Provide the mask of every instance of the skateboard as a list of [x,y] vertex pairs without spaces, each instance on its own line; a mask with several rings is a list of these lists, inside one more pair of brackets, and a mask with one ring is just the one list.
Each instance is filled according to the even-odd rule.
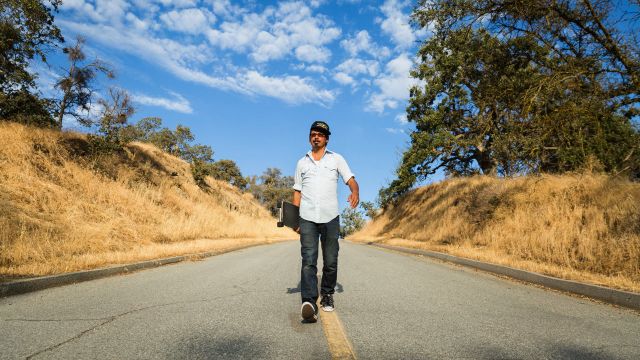
[[295,230],[299,227],[299,207],[289,202],[285,201],[281,201],[279,205],[279,215],[277,225],[279,227],[289,227]]

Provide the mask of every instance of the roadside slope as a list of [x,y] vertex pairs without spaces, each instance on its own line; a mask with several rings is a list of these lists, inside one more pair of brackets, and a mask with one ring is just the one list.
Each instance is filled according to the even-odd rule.
[[640,185],[605,175],[579,175],[527,177],[511,179],[499,179],[488,177],[456,178],[419,188],[406,195],[395,205],[386,210],[359,232],[349,238],[355,241],[375,241],[392,245],[426,249],[450,253],[455,255],[570,279],[633,291],[640,293]]
[[52,274],[92,268],[108,265],[206,251],[211,251],[294,238],[293,232],[275,227],[275,219],[248,194],[244,194],[228,184],[207,177],[205,188],[198,187],[192,177],[189,164],[148,144],[131,143],[122,151],[113,154],[91,155],[90,145],[85,135],[71,132],[59,132],[0,122],[0,276],[8,277]]

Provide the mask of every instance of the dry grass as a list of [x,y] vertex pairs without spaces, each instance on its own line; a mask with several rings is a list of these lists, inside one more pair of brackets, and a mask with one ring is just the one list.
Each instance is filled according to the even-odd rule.
[[[119,154],[97,157],[88,155],[88,143],[83,135],[75,133],[62,133],[0,122],[0,276],[25,276],[57,273],[188,253],[217,250],[295,238],[294,232],[275,227],[275,220],[248,194],[244,194],[227,184],[207,178],[208,188],[205,192],[194,183],[188,164],[147,144],[133,143]],[[226,239],[222,240],[200,240],[196,239]]]
[[417,189],[406,196],[393,208],[387,210],[350,239],[357,241],[377,241],[402,246],[429,249],[570,279],[579,280],[632,291],[640,292],[640,184],[603,175],[579,174],[575,175],[530,177],[511,179],[499,179],[488,177],[478,177],[449,180]]

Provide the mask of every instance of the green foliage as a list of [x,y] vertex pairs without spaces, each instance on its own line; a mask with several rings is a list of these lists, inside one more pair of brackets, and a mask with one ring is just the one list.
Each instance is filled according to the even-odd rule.
[[122,136],[122,131],[128,126],[128,121],[135,111],[128,93],[124,90],[117,88],[109,88],[109,99],[100,99],[98,102],[102,109],[99,116],[97,133],[88,135],[91,152],[93,155],[107,154],[120,151],[126,143],[126,139]]
[[340,230],[341,237],[345,237],[350,235],[355,232],[363,228],[366,223],[361,212],[356,208],[350,208],[350,207],[343,210],[340,216],[341,225]]
[[243,190],[247,187],[247,181],[242,175],[240,171],[235,162],[231,160],[223,159],[224,160],[219,160],[211,164],[211,173],[210,175],[216,179],[227,182],[240,189]]
[[17,91],[6,94],[0,92],[0,120],[16,122],[41,127],[55,127],[55,122],[50,113],[51,102],[40,98],[27,91]]
[[160,130],[162,123],[162,119],[157,117],[145,117],[140,120],[135,124],[130,124],[124,127],[120,131],[120,137],[124,143],[128,143],[133,141],[150,142],[150,139],[153,134]]
[[105,141],[112,144],[121,146],[125,144],[124,140],[121,136],[121,132],[128,124],[128,119],[134,114],[135,110],[131,102],[130,96],[125,90],[117,88],[109,88],[109,99],[100,99],[98,102],[102,108],[102,112],[99,119],[99,123],[98,134],[104,137]]
[[640,112],[640,53],[636,37],[628,33],[628,25],[616,23],[610,13],[612,1],[572,1],[437,0],[420,2],[413,15],[414,21],[421,26],[433,28],[433,36],[424,42],[418,54],[420,61],[410,74],[422,84],[411,89],[407,117],[417,128],[411,135],[411,146],[404,154],[395,180],[380,192],[381,203],[385,205],[408,190],[416,183],[440,171],[450,176],[481,174],[509,176],[517,174],[572,171],[584,168],[595,158],[606,172],[617,173],[624,169],[638,168],[638,132],[632,121]]
[[275,216],[278,214],[278,203],[283,200],[291,201],[293,194],[293,188],[294,180],[292,176],[283,176],[281,170],[276,168],[267,168],[260,177],[253,176],[248,179],[248,191],[264,206]]
[[60,0],[45,1],[35,0],[1,0],[2,9],[0,15],[0,92],[7,94],[14,91],[27,90],[33,87],[34,83],[33,75],[28,72],[27,68],[30,60],[37,56],[46,63],[46,52],[50,46],[63,41],[60,30],[53,22],[53,14],[61,3]]
[[62,1],[56,0],[46,2],[35,0],[1,0],[0,21],[0,119],[47,127],[54,125],[50,113],[52,103],[46,100],[40,99],[35,90],[34,75],[28,71],[29,61],[37,57],[46,63],[45,53],[51,46],[63,41],[60,30],[53,22],[53,15]]
[[379,209],[378,209],[374,206],[373,202],[363,201],[360,204],[361,209],[363,210],[366,216],[370,219],[374,219],[378,213]]

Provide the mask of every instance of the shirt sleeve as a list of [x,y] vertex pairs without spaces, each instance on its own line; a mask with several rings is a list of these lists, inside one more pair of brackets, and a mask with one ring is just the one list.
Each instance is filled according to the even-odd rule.
[[340,155],[336,156],[337,169],[345,184],[353,177],[356,175],[351,172],[351,171],[345,159]]
[[301,161],[298,161],[296,167],[294,178],[294,182],[293,189],[297,191],[301,191],[302,189],[302,176]]

